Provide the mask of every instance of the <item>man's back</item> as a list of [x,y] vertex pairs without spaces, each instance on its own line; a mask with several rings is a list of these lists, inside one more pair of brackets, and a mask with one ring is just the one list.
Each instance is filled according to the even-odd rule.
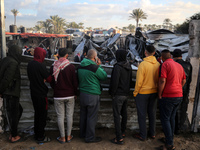
[[22,50],[18,46],[14,45],[10,47],[8,52],[8,56],[1,60],[0,67],[0,94],[4,94],[13,96],[20,97],[20,89],[21,83],[20,68],[21,56]]
[[89,59],[84,58],[80,65],[78,69],[79,87],[80,91],[84,92],[85,93],[97,95],[101,94],[100,80],[105,80],[107,79],[107,75],[106,73],[101,66],[96,65],[96,63]]
[[[78,86],[77,77],[75,71],[75,66],[72,64],[70,64],[67,66],[62,70],[61,69],[57,78],[57,79],[56,83],[54,78],[52,81],[51,86],[53,87],[54,91],[54,97],[65,97],[72,96],[76,95],[77,87]],[[52,65],[50,72],[50,74],[53,74],[53,67]]]
[[125,95],[123,96],[129,95],[130,91],[130,86],[132,78],[132,69],[130,63],[127,61],[122,61],[124,62],[119,62],[114,66],[111,77],[110,89],[108,90],[110,90],[110,94],[113,95]]
[[160,65],[159,63],[154,56],[150,56],[145,58],[144,59],[143,63],[142,61],[138,68],[136,80],[136,84],[134,94],[135,97],[138,93],[142,94],[146,94],[157,93],[157,89],[158,85],[157,86],[158,80],[158,69]]
[[30,81],[30,85],[31,93],[40,96],[38,95],[42,96],[46,96],[46,95],[48,91],[48,87],[45,85],[44,80],[45,79],[49,76],[49,75],[44,64],[41,63],[37,61],[34,60],[30,62],[29,61],[27,69],[28,77]]
[[163,92],[162,97],[182,97],[182,82],[185,77],[184,69],[183,68],[180,64],[176,62],[171,59],[167,59],[162,65],[161,68],[160,73],[160,78],[166,78],[166,82],[165,87]]
[[183,61],[182,59],[177,59],[176,62],[180,64],[181,64],[181,65],[183,68],[185,72],[186,78],[186,83],[183,88],[183,91],[189,91],[189,86],[191,82],[192,74],[192,64],[191,66],[190,62]]

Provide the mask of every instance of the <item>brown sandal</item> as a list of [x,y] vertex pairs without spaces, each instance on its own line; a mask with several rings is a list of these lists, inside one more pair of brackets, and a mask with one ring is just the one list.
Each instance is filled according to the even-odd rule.
[[139,134],[134,134],[133,137],[140,140],[141,141],[145,141],[144,137],[143,139]]

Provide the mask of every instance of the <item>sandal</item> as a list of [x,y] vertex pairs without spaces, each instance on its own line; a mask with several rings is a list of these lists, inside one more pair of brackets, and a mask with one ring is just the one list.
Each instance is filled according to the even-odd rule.
[[166,150],[175,150],[175,147],[172,145],[166,145],[164,146],[168,149]]
[[66,141],[69,142],[67,143],[71,142],[72,138],[73,140],[73,135],[71,135],[71,139]]
[[62,144],[67,143],[64,141],[60,140],[61,137],[60,136],[56,138],[57,141]]
[[143,138],[138,134],[134,134],[133,137],[140,140],[140,141],[144,141],[147,140]]
[[159,150],[175,150],[175,147],[172,145],[162,145],[164,146],[160,146]]
[[114,139],[110,140],[112,143],[121,145],[124,144],[123,139],[117,140],[116,138],[112,138]]
[[51,138],[50,138],[46,136],[45,136],[43,140],[37,140],[38,144],[43,143],[50,142],[51,140]]
[[122,136],[124,139],[126,137],[125,133],[123,133]]
[[155,139],[155,136],[150,136],[151,139]]

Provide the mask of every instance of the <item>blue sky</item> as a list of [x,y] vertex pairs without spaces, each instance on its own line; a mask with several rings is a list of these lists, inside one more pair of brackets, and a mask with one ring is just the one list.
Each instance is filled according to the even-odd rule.
[[200,0],[192,0],[188,1],[184,0],[125,0],[64,0],[4,0],[5,5],[6,25],[6,29],[8,29],[10,25],[14,23],[14,19],[13,15],[10,10],[16,9],[20,12],[17,17],[17,26],[22,25],[26,27],[34,27],[38,21],[43,21],[47,19],[52,15],[57,15],[63,18],[68,22],[74,21],[78,23],[83,22],[85,27],[101,27],[105,28],[116,27],[124,27],[130,24],[135,24],[135,20],[129,20],[129,15],[133,9],[140,8],[148,15],[147,19],[143,20],[140,22],[142,25],[147,24],[162,24],[165,18],[170,18],[173,24],[181,23],[187,18],[191,16],[196,13],[200,12]]

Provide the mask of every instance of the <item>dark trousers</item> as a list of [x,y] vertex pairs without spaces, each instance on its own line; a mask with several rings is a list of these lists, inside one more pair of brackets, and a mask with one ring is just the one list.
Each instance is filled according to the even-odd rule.
[[46,125],[47,113],[48,106],[48,102],[46,97],[39,97],[31,95],[32,100],[34,109],[35,110],[34,117],[34,125],[35,139],[38,140],[43,140],[43,139],[45,135],[45,130],[44,130]]
[[152,93],[154,94],[138,94],[135,99],[136,101],[137,110],[138,120],[140,132],[140,136],[144,139],[148,138],[147,137],[146,120],[146,114],[148,114],[149,122],[149,132],[150,136],[155,136],[156,117],[157,103],[157,93]]
[[[127,121],[127,96],[116,96],[118,95],[114,96],[112,102],[113,112],[115,127],[116,136],[117,140],[123,139],[122,134],[125,133]],[[122,117],[121,124],[120,122],[120,114]]]
[[175,125],[175,118],[176,112],[179,106],[182,101],[182,97],[176,97],[172,98],[164,97],[163,98],[159,100],[160,116],[161,121],[162,125],[166,140],[166,144],[169,145],[173,145],[173,141]]
[[98,112],[100,104],[100,96],[98,95],[94,95],[88,94],[81,92],[80,93],[80,137],[84,137],[86,142],[87,141],[94,140],[95,136],[95,127],[97,122],[98,116]]
[[4,98],[4,105],[6,112],[7,119],[10,130],[12,137],[16,137],[18,134],[17,130],[19,121],[21,117],[23,110],[23,109],[19,102],[19,98],[14,96],[4,95],[3,100]]
[[175,121],[175,132],[178,132],[180,130],[185,130],[184,128],[184,124],[187,118],[187,110],[189,101],[188,96],[189,92],[185,93],[187,92],[183,92],[183,99],[180,105],[179,106],[179,107],[176,114]]

